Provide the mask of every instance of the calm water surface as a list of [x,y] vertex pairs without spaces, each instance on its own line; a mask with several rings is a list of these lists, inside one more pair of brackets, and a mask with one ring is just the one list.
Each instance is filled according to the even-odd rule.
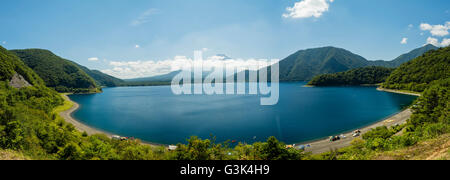
[[166,144],[185,143],[187,138],[193,135],[208,139],[212,135],[217,136],[217,141],[234,140],[245,142],[264,141],[267,137],[274,136],[287,143],[296,143],[334,135],[371,124],[393,115],[412,103],[416,97],[377,91],[375,87],[339,87],[317,88],[305,88],[303,83],[280,83],[280,99],[278,104],[274,106],[260,106],[260,97],[253,95],[187,95],[177,96],[172,93],[170,86],[150,87],[131,87],[105,88],[104,93],[89,95],[71,95],[70,98],[81,105],[79,110],[72,114],[75,118],[88,125],[119,135],[139,138],[145,141]]

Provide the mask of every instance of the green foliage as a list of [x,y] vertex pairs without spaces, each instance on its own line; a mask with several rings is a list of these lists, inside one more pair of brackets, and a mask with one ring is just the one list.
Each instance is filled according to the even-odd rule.
[[97,70],[91,70],[83,66],[79,65],[75,63],[79,68],[85,72],[91,77],[94,79],[97,85],[102,86],[111,87],[115,87],[120,86],[124,84],[124,81],[120,79],[114,77],[103,73]]
[[447,47],[436,50],[433,50],[409,62],[402,65],[391,74],[383,85],[384,88],[393,89],[409,90],[412,91],[421,92],[428,88],[432,82],[437,80],[444,79],[450,77],[450,47]]
[[314,76],[322,74],[333,73],[346,71],[350,69],[356,68],[363,67],[368,65],[368,61],[362,57],[354,54],[346,50],[332,47],[326,47],[322,48],[311,49],[299,51],[280,61],[279,65],[280,69],[280,81],[303,81],[312,79]]
[[332,47],[327,47],[303,50],[299,51],[280,61],[280,81],[307,81],[318,75],[342,72],[352,69],[370,66],[377,66],[394,68],[405,62],[409,61],[417,57],[430,50],[436,49],[438,48],[431,45],[429,45],[414,50],[408,53],[402,55],[392,61],[370,61],[360,56],[343,49]]
[[307,85],[320,86],[334,86],[353,85],[376,84],[384,82],[394,69],[381,67],[370,66],[372,67],[367,67],[349,70],[349,71],[332,74],[326,74],[317,76],[312,79]]
[[90,77],[74,63],[68,60],[63,59],[57,56],[51,52],[47,50],[35,49],[29,49],[25,50],[12,50],[24,63],[35,71],[44,81],[47,86],[55,89],[60,92],[74,92],[81,93],[94,92],[98,92],[97,87],[93,79]]
[[226,142],[222,144],[216,144],[211,142],[211,140],[202,140],[197,137],[191,137],[188,141],[187,145],[182,144],[178,144],[174,159],[179,160],[250,160],[301,160],[305,155],[299,150],[293,148],[287,149],[285,144],[278,141],[275,137],[271,137],[265,142],[257,142],[252,145],[242,144],[243,143],[238,144],[235,148],[229,148]]

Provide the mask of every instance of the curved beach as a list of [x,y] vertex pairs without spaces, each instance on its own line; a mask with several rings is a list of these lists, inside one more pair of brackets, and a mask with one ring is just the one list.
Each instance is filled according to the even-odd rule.
[[60,113],[60,116],[64,118],[66,122],[71,123],[77,130],[81,132],[85,132],[89,135],[100,134],[104,134],[111,138],[112,138],[113,135],[107,132],[96,129],[92,127],[86,125],[80,122],[74,118],[72,117],[72,113],[76,111],[80,106],[79,104],[73,101],[66,95],[62,95],[64,99],[73,103],[73,106],[69,109]]
[[[301,144],[309,145],[311,146],[305,149],[306,152],[310,152],[314,154],[318,154],[327,152],[331,150],[334,150],[350,146],[353,140],[361,137],[353,137],[353,132],[357,129],[350,131],[342,134],[347,138],[334,142],[330,142],[329,138],[319,139],[321,140],[316,140],[308,142],[298,143]],[[405,110],[381,121],[365,127],[359,129],[362,135],[363,134],[375,128],[383,126],[392,127],[392,126],[405,124],[412,114],[411,108]],[[420,94],[395,90],[381,88],[377,88],[378,91],[384,91],[386,92],[402,94],[416,96],[420,96]],[[334,135],[335,136],[338,134]]]
[[[339,140],[340,141],[330,142],[328,138],[325,138],[308,142],[297,143],[297,145],[302,144],[307,144],[311,147],[306,148],[306,152],[310,152],[316,154],[327,152],[331,150],[339,149],[345,147],[350,146],[353,139],[356,139],[351,135],[354,130],[346,133],[343,133],[347,138]],[[74,105],[68,110],[61,112],[60,115],[69,123],[73,124],[78,131],[85,132],[90,135],[97,134],[102,134],[106,135],[112,139],[113,134],[92,127],[84,124],[72,117],[72,113],[76,111],[79,107],[79,104],[71,100],[67,95],[63,95],[66,100],[72,102]],[[397,124],[405,124],[412,114],[411,109],[407,109],[384,120],[365,127],[358,129],[363,133],[367,132],[376,127],[385,126],[389,127],[393,126]],[[420,94],[390,90],[378,88],[377,90],[384,91],[392,93],[398,93],[417,96],[420,96]],[[161,146],[160,144],[147,142],[143,142],[143,144]]]

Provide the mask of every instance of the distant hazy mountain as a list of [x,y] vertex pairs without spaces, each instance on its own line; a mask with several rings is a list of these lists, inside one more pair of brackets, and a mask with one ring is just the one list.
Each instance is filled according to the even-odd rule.
[[127,79],[124,81],[129,82],[168,82],[172,81],[173,77],[174,77],[182,71],[175,71],[167,74],[155,76],[149,77],[139,78],[131,79]]
[[[279,62],[280,72],[280,81],[307,81],[318,75],[333,73],[342,72],[357,68],[371,66],[379,66],[392,68],[393,67],[397,67],[404,63],[409,61],[431,50],[439,49],[432,45],[427,45],[402,55],[391,61],[369,61],[363,57],[341,48],[331,47],[326,47],[303,50],[301,50],[287,57]],[[163,75],[152,77],[125,80],[129,82],[166,82],[171,81],[174,76],[180,72],[178,70],[177,72],[173,72]],[[244,71],[237,74],[246,73],[246,82],[248,79],[249,71]],[[230,59],[229,57],[223,54],[216,55],[219,56]],[[270,71],[269,69],[268,75],[270,75]]]
[[217,54],[216,56],[222,57],[224,59],[222,60],[226,60],[233,59],[228,56],[224,54]]
[[109,87],[114,87],[122,85],[125,81],[121,79],[114,77],[97,70],[91,70],[86,67],[80,65],[75,63],[75,65],[76,65],[94,79],[97,84],[97,85]]

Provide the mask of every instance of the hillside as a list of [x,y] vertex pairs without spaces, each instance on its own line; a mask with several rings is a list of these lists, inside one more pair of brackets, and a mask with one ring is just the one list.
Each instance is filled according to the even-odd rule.
[[[8,51],[0,46],[0,123],[0,149],[21,150],[25,148],[32,148],[36,152],[40,151],[39,147],[41,147],[39,137],[44,137],[42,133],[51,133],[51,128],[45,124],[51,120],[49,113],[55,107],[62,104],[62,99],[55,91],[45,87],[43,80],[20,60],[15,54]],[[9,83],[14,76],[22,77],[31,86],[13,87]],[[57,127],[52,131],[58,131]],[[62,137],[61,134],[57,136]],[[50,138],[56,138],[56,136]]]
[[398,67],[403,64],[420,56],[431,50],[435,50],[439,49],[439,48],[433,45],[429,44],[419,48],[415,49],[405,54],[401,55],[393,60],[391,61],[370,61],[370,65],[375,66],[380,66],[394,68]]
[[411,60],[430,50],[436,49],[438,48],[432,45],[426,45],[428,46],[421,47],[402,55],[391,61],[370,61],[362,57],[344,49],[332,47],[327,47],[303,50],[299,51],[280,61],[280,81],[304,81],[311,80],[313,77],[318,75],[334,73],[346,71],[352,69],[369,66],[396,67],[403,63]]
[[51,52],[47,50],[35,49],[27,49],[25,50],[12,50],[24,63],[35,71],[44,81],[47,86],[55,89],[60,92],[75,92],[79,93],[90,92],[98,92],[97,86],[92,78],[90,77],[74,63],[70,61],[57,56]]
[[115,87],[123,85],[125,81],[115,77],[109,75],[101,72],[97,70],[91,70],[86,67],[80,65],[76,63],[73,63],[76,65],[88,75],[95,80],[96,84],[100,86],[111,87]]
[[325,47],[323,48],[319,48],[303,50],[297,52],[284,59],[279,62],[280,72],[280,81],[303,81],[312,79],[314,76],[322,74],[340,72],[355,68],[363,67],[369,65],[366,59],[362,57],[343,49],[331,47]]
[[382,67],[371,66],[369,67],[359,68],[350,70],[345,72],[341,72],[332,74],[326,74],[317,76],[312,79],[308,84],[314,86],[334,86],[353,85],[374,84],[378,84],[384,82],[391,73],[395,69]]
[[384,88],[393,89],[400,89],[413,91],[420,92],[424,91],[432,82],[436,80],[445,79],[450,77],[450,47],[445,47],[447,48],[442,48],[435,51],[431,51],[413,60],[402,65],[393,72],[383,85]]

